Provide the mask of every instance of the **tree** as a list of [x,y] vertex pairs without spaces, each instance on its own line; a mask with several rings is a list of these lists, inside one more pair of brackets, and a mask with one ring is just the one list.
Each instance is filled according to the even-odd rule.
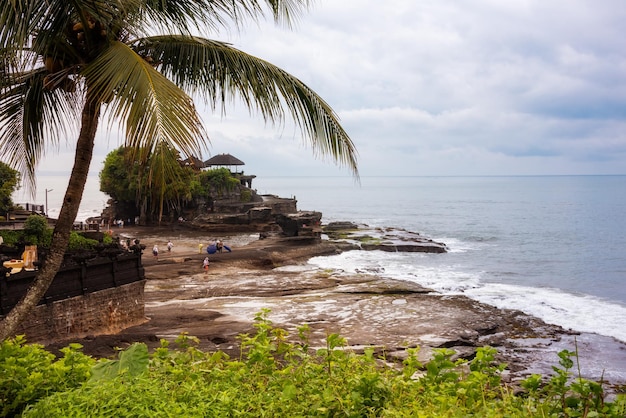
[[4,215],[13,207],[12,194],[18,189],[20,181],[20,173],[12,168],[8,165],[0,161],[0,215]]
[[[156,219],[160,222],[163,215],[164,206],[167,206],[170,216],[174,213],[178,214],[184,205],[192,199],[191,182],[199,175],[190,167],[182,164],[179,153],[175,150],[168,150],[168,155],[173,161],[161,161],[159,153],[153,154],[148,160],[140,163],[129,158],[134,154],[130,148],[121,147],[107,154],[100,176],[100,190],[116,201],[116,206],[125,216],[134,217],[141,213],[140,209],[144,208],[148,211],[140,214],[142,221]],[[165,176],[154,175],[162,173],[157,169],[161,165],[166,166],[168,170]]]
[[281,122],[288,114],[296,121],[315,152],[332,156],[338,164],[347,166],[358,176],[354,145],[328,104],[300,80],[272,64],[238,50],[226,43],[194,36],[192,32],[206,33],[218,27],[233,24],[239,28],[245,21],[264,17],[269,9],[277,23],[290,21],[308,6],[309,0],[3,0],[0,6],[0,41],[2,56],[0,67],[0,149],[13,167],[26,174],[31,188],[35,189],[35,169],[48,144],[57,145],[70,135],[77,135],[74,164],[53,235],[53,243],[44,264],[23,298],[0,324],[0,340],[9,337],[42,297],[60,268],[84,189],[93,152],[95,136],[101,117],[108,117],[111,126],[124,125],[125,144],[136,152],[139,162],[163,147],[179,150],[185,156],[198,155],[209,141],[190,94],[196,95],[216,108],[224,109],[227,102],[239,97],[249,109],[257,111],[268,122]]

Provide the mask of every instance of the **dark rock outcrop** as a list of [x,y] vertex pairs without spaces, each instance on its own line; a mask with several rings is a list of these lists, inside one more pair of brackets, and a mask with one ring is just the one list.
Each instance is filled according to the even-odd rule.
[[390,228],[372,228],[366,225],[359,225],[352,222],[334,222],[322,228],[325,234],[326,233],[331,240],[348,242],[353,244],[359,248],[365,250],[377,250],[389,252],[414,252],[443,253],[447,252],[447,248],[445,244],[433,240],[422,236],[418,233],[413,232],[402,229]]

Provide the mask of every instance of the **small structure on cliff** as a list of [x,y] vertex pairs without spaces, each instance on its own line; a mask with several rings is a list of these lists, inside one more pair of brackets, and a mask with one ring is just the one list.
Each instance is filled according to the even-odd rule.
[[[230,154],[226,153],[227,154],[222,153],[214,156],[203,162],[203,167],[205,168],[224,167],[229,169],[233,175],[237,177],[240,180],[241,184],[250,188],[252,187],[252,180],[257,176],[253,175],[243,175],[243,169],[241,173],[237,171],[236,167],[245,165],[245,163],[239,159]],[[235,167],[235,171],[233,172],[233,167]]]
[[235,157],[230,154],[226,154],[222,153],[214,156],[205,161],[204,162],[204,167],[207,168],[224,167],[229,168],[230,172],[235,174],[237,173],[236,168],[233,173],[232,167],[236,167],[245,165],[245,163],[239,159]]

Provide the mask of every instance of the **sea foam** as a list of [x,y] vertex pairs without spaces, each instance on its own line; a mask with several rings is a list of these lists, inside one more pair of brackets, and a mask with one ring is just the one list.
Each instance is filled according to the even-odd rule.
[[353,273],[375,274],[392,279],[414,282],[445,295],[463,295],[475,300],[503,309],[515,309],[561,327],[580,332],[589,332],[611,337],[626,343],[626,328],[620,325],[626,323],[626,307],[594,296],[574,294],[559,289],[547,287],[535,287],[489,282],[479,273],[470,273],[458,269],[453,265],[446,264],[436,259],[437,255],[416,253],[389,253],[378,251],[350,251],[337,255],[312,258],[309,263],[323,269],[333,269]]

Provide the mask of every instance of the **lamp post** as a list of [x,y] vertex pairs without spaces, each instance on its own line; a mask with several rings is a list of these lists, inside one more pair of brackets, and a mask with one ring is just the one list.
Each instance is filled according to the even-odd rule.
[[45,189],[45,214],[47,218],[48,216],[48,192],[50,192],[54,190],[52,189]]

